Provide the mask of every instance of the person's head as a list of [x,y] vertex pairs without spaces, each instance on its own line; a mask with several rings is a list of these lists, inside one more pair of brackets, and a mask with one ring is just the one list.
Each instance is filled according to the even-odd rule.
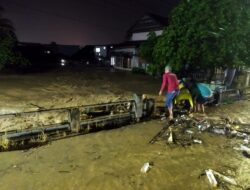
[[168,65],[166,65],[165,68],[165,73],[171,72],[171,67]]

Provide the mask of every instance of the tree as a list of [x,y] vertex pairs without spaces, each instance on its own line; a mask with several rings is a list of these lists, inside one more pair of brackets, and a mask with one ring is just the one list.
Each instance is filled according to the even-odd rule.
[[149,65],[147,69],[148,72],[154,75],[154,74],[158,73],[158,66],[154,59],[153,52],[155,46],[157,42],[157,36],[155,32],[150,32],[148,35],[147,41],[143,42],[139,49],[139,53],[140,57],[147,61],[149,64]]
[[14,33],[14,29],[10,20],[7,19],[2,17],[3,9],[4,8],[0,7],[0,69],[9,61],[13,58],[12,51],[13,48],[15,44],[16,39]]
[[25,58],[24,59],[20,53],[14,51],[15,46],[16,48],[17,42],[17,38],[14,31],[15,31],[11,21],[8,19],[2,17],[2,14],[4,10],[1,6],[0,9],[0,70],[7,65],[10,64],[20,67],[30,64],[29,63]]
[[11,21],[8,19],[2,17],[2,15],[4,10],[0,5],[0,33],[1,35],[7,33],[5,32],[14,34],[14,28]]
[[250,5],[248,0],[209,0],[205,1],[195,0],[182,0],[178,6],[171,13],[170,25],[166,28],[154,47],[154,55],[158,67],[167,64],[172,65],[175,70],[180,70],[186,63],[193,67],[209,68],[220,67],[231,67],[245,65],[250,65]]

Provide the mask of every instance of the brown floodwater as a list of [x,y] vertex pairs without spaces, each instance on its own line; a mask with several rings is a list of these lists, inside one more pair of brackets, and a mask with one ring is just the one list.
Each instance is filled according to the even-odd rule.
[[[205,175],[199,178],[199,175],[209,168],[233,176],[240,185],[246,188],[250,183],[250,160],[242,156],[240,151],[232,149],[241,142],[212,134],[202,134],[201,137],[203,144],[199,144],[186,147],[172,146],[167,145],[165,141],[158,141],[154,144],[149,144],[150,139],[161,129],[165,122],[156,120],[144,123],[136,124],[117,129],[99,132],[56,141],[52,142],[51,144],[25,151],[16,151],[0,153],[0,166],[1,190],[20,189],[20,190],[45,189],[66,189],[71,190],[82,189],[132,189],[191,189],[195,190],[210,189],[210,185]],[[154,162],[152,167],[145,175],[139,171],[145,162]],[[232,186],[229,189],[241,189]]]
[[[1,190],[44,190],[63,190],[77,190],[81,189],[96,190],[100,189],[115,190],[133,190],[138,189],[159,190],[163,189],[180,190],[184,189],[201,190],[212,189],[205,175],[199,176],[207,169],[212,169],[234,178],[240,186],[227,185],[228,189],[246,189],[250,187],[250,159],[243,156],[241,151],[235,150],[243,141],[239,139],[229,139],[225,137],[209,133],[200,133],[200,138],[204,143],[185,147],[166,144],[166,140],[160,140],[153,144],[148,143],[165,125],[167,121],[153,120],[147,122],[139,123],[116,129],[103,131],[55,141],[43,146],[26,150],[13,151],[0,153],[0,168]],[[157,94],[160,80],[150,79],[145,76],[139,76],[121,73],[127,80],[118,80],[120,74],[114,73],[109,76],[103,75],[97,75],[86,74],[90,81],[88,83],[82,73],[73,74],[67,73],[54,76],[50,74],[44,74],[33,76],[2,76],[0,83],[2,91],[0,96],[4,99],[0,101],[2,111],[25,110],[36,109],[31,105],[35,104],[44,107],[56,107],[76,105],[84,101],[83,95],[90,101],[94,102],[109,99],[115,100],[116,97],[123,98],[128,98],[133,92]],[[200,117],[217,118],[228,116],[243,123],[250,123],[250,101],[241,101],[233,104],[223,105],[208,108],[206,115],[196,115]],[[154,162],[152,167],[145,175],[139,171],[145,162]],[[99,98],[93,99],[95,92]],[[21,81],[19,85],[17,79]],[[92,98],[87,95],[92,95]],[[107,81],[107,83],[100,82]]]

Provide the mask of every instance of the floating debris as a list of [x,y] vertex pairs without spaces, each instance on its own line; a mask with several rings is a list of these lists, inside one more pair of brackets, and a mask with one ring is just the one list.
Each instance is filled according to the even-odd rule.
[[172,129],[170,129],[169,138],[168,139],[168,143],[174,143],[173,133]]
[[243,140],[244,144],[249,144],[249,138],[248,140],[247,138]]
[[211,129],[211,133],[212,132],[216,134],[222,135],[226,135],[226,130],[222,128],[217,128],[215,127]]
[[140,173],[147,173],[152,166],[152,163],[148,162],[146,162],[142,167],[140,171],[142,172]]
[[242,145],[240,145],[240,150],[245,151],[249,153],[250,153],[250,148],[246,146]]
[[193,142],[198,144],[202,144],[202,141],[197,139],[194,139]]
[[213,187],[217,187],[218,183],[214,175],[212,170],[210,169],[206,170],[205,171],[206,175],[210,183]]
[[222,181],[227,183],[231,185],[237,186],[238,185],[236,181],[232,178],[224,175],[218,172],[211,169],[207,169],[209,170],[205,170],[206,175],[210,183],[213,187],[217,187]]
[[239,138],[244,139],[244,144],[248,144],[250,139],[248,126],[240,124],[237,125],[231,123],[233,122],[230,119],[216,120],[215,121],[202,118],[203,119],[187,116],[189,115],[178,115],[171,123],[169,122],[166,127],[164,127],[161,131],[157,133],[149,143],[153,144],[155,142],[159,140],[165,140],[169,144],[174,144],[183,146],[195,144],[204,144],[200,139],[200,134],[204,132],[208,132],[216,134],[225,136],[229,138]]
[[248,147],[244,145],[240,145],[240,147],[234,147],[233,149],[237,150],[244,151],[250,154],[250,148],[248,148]]
[[237,183],[233,178],[225,176],[226,175],[220,174],[220,173],[213,170],[212,169],[213,174],[222,180],[232,185],[237,185]]
[[186,130],[186,133],[191,134],[195,133],[194,132],[190,130]]

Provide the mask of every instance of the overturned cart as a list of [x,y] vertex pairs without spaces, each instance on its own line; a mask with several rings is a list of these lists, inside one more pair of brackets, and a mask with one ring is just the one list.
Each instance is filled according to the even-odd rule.
[[143,99],[134,94],[133,100],[122,101],[91,105],[87,105],[75,107],[52,109],[47,109],[36,111],[17,113],[6,114],[0,115],[0,146],[1,150],[9,150],[45,143],[49,141],[61,138],[73,136],[103,129],[108,129],[126,125],[132,122],[137,122],[145,118],[147,118],[153,113],[154,105],[154,99]]

